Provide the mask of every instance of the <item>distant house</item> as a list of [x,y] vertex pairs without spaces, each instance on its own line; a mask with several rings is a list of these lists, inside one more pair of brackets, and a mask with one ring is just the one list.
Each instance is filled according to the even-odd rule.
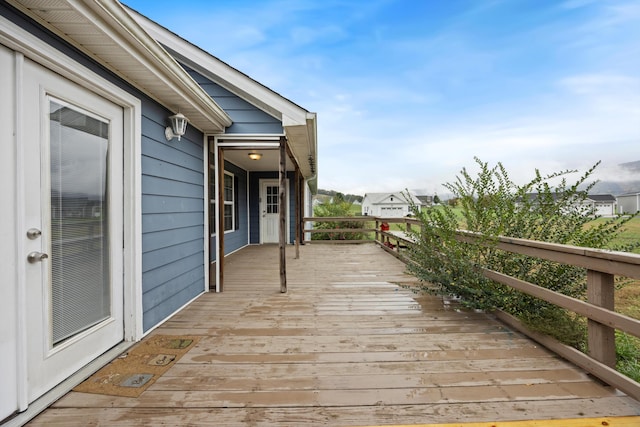
[[434,196],[426,195],[417,195],[419,196],[415,196],[421,201],[422,205],[423,206],[432,206],[434,203]]
[[599,194],[597,195],[588,195],[584,203],[593,208],[596,216],[612,216],[616,214],[616,197],[610,194]]
[[[581,203],[582,206],[592,208],[595,216],[612,216],[616,214],[616,197],[610,194],[589,194]],[[538,194],[536,193],[530,193],[526,195],[533,201],[537,200]],[[553,194],[554,200],[557,198],[557,194]]]
[[632,214],[640,211],[640,191],[635,193],[629,193],[617,196],[618,213],[623,213]]
[[423,205],[419,198],[411,193],[408,194],[401,191],[392,193],[369,193],[365,194],[362,204],[362,209],[361,211],[363,215],[387,217],[404,217],[411,213],[410,207],[412,203],[418,206]]

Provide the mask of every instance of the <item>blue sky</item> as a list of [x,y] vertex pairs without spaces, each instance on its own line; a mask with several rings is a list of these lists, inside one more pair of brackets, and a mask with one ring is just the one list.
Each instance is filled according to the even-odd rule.
[[532,177],[536,168],[545,173],[577,168],[582,171],[601,159],[598,179],[625,179],[616,167],[619,163],[640,160],[640,2],[636,0],[367,0],[164,1],[124,0],[126,4],[303,107],[318,114],[319,187],[357,194],[408,189],[443,194],[442,183],[452,182],[463,167],[473,170],[475,156],[492,164],[502,162],[513,179],[521,182]]

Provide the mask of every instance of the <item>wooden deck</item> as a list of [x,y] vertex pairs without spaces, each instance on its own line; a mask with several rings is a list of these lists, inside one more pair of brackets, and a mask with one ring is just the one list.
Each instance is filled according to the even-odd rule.
[[404,273],[404,264],[372,244],[355,245],[308,245],[301,247],[301,259],[293,259],[293,249],[287,250],[288,294],[279,293],[278,246],[249,247],[227,258],[224,294],[205,294],[153,333],[162,334],[202,335],[201,342],[137,399],[71,392],[31,422],[33,426],[112,425],[203,425],[242,426],[305,425],[354,426],[562,419],[640,415],[640,403],[590,378],[587,374],[482,313],[460,311],[438,298],[415,294],[399,284],[410,285],[413,278]]

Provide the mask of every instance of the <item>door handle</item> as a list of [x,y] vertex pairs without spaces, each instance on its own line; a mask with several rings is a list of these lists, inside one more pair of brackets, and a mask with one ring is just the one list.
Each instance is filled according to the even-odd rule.
[[31,240],[34,240],[41,236],[41,234],[42,234],[40,230],[35,228],[30,228],[26,233],[27,237]]
[[27,257],[28,262],[34,264],[32,263],[40,262],[49,258],[48,254],[34,251],[34,252],[29,253]]

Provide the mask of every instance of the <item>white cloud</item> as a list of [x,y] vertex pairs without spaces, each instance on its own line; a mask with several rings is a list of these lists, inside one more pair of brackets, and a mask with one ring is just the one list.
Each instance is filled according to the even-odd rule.
[[235,2],[217,2],[190,9],[184,6],[169,28],[303,107],[318,113],[319,139],[319,186],[325,188],[354,193],[412,188],[438,189],[441,183],[452,181],[463,166],[473,166],[474,155],[487,162],[501,162],[519,179],[530,179],[536,167],[546,173],[572,168],[586,168],[602,158],[603,174],[616,177],[616,164],[640,159],[640,24],[640,1],[613,1],[573,0],[531,7],[504,1],[485,2],[468,8],[446,1],[450,16],[427,16],[403,28],[395,25],[390,16],[378,14],[390,1],[267,1],[246,6]]

